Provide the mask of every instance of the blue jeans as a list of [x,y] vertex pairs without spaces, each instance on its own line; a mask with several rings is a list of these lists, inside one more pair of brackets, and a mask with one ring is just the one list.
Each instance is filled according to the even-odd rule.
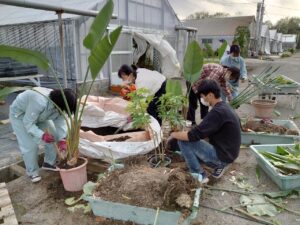
[[179,141],[178,139],[178,144],[182,154],[184,158],[191,173],[203,173],[204,171],[202,167],[201,168],[201,163],[203,163],[212,168],[220,168],[224,167],[229,164],[219,160],[215,149],[214,146],[203,140],[198,141],[194,142],[184,141]]

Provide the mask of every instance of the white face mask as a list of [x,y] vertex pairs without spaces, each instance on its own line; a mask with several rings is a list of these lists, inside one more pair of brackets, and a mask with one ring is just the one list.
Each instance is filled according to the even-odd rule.
[[209,103],[202,98],[200,98],[201,103],[206,106],[209,107],[211,105]]
[[234,61],[239,61],[239,57],[235,57],[231,55],[230,58]]

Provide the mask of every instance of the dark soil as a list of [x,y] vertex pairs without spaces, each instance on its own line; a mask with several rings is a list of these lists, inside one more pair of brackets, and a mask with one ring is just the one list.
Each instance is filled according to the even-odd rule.
[[121,136],[121,137],[108,140],[106,141],[111,142],[120,142],[127,141],[125,140],[132,138],[130,136],[124,135],[126,136]]
[[[86,127],[82,127],[80,128],[84,131],[91,131],[98,135],[111,135],[115,133],[118,129],[119,128],[114,127],[110,127],[111,126],[107,127],[92,128]],[[130,132],[133,132],[142,131],[144,130],[138,129],[134,130],[130,130]],[[126,133],[129,131],[125,131],[121,130],[117,133],[119,134]]]
[[149,164],[147,159],[147,155],[138,155],[134,156],[127,157],[123,159],[122,160],[123,165],[124,163],[125,168],[137,167],[144,166],[148,166]]
[[243,130],[246,131],[249,129],[256,132],[276,133],[278,133],[284,135],[299,135],[298,131],[296,130],[289,129],[283,126],[276,125],[271,122],[273,121],[260,120],[262,121],[250,121],[252,120],[248,121],[247,122],[243,127]]
[[95,190],[94,195],[108,201],[117,202],[144,207],[157,209],[155,208],[159,207],[162,209],[171,211],[176,210],[183,210],[176,202],[176,200],[180,195],[185,194],[189,196],[191,200],[194,199],[194,191],[197,184],[190,174],[180,169],[171,169],[163,167],[154,169],[144,166],[139,167],[130,167],[120,170],[116,170],[106,176],[107,177],[99,181]]
[[71,166],[67,164],[67,160],[64,160],[60,162],[57,166],[58,168],[63,169],[71,169],[77,167],[81,165],[86,161],[82,160],[84,159],[78,158],[78,160],[75,166]]

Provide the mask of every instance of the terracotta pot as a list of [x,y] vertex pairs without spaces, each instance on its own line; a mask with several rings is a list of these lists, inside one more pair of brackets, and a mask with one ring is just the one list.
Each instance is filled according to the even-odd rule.
[[277,101],[275,100],[270,100],[263,99],[259,100],[252,100],[251,103],[254,108],[255,112],[255,116],[259,118],[263,118],[268,119],[272,117],[272,115],[275,105],[276,107]]
[[63,182],[64,187],[66,191],[74,192],[76,191],[80,191],[82,190],[85,183],[87,183],[87,171],[86,167],[87,163],[88,162],[86,158],[80,157],[79,158],[84,160],[84,163],[81,165],[77,167],[70,169],[60,169],[60,175]]

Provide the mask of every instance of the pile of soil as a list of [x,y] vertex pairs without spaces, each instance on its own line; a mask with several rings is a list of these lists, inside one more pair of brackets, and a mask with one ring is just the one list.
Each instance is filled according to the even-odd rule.
[[297,130],[289,129],[283,126],[273,124],[271,120],[266,121],[266,120],[255,121],[253,120],[249,120],[243,127],[243,131],[247,131],[246,132],[250,130],[257,132],[276,133],[278,133],[284,135],[299,135],[299,133]]
[[106,177],[98,182],[97,186],[94,191],[94,196],[99,197],[104,200],[123,203],[143,207],[152,208],[156,209],[158,207],[161,209],[169,211],[178,210],[182,210],[191,207],[194,197],[194,192],[197,185],[196,181],[192,178],[190,174],[180,169],[171,169],[163,167],[159,168],[151,168],[144,166],[140,166],[138,167],[130,167],[120,170],[115,170]]

